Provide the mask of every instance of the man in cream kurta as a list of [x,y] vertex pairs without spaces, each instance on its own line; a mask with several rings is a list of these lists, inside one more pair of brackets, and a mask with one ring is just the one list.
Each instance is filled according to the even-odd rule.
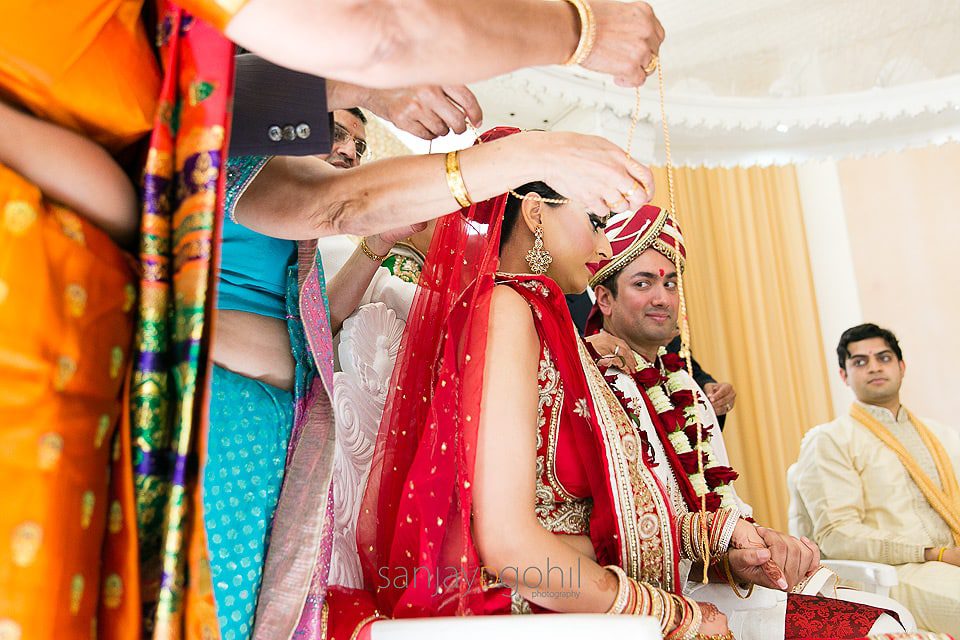
[[[811,430],[804,439],[795,473],[797,490],[810,520],[811,535],[827,558],[880,562],[896,566],[900,583],[890,594],[910,609],[922,629],[955,633],[960,631],[960,549],[944,518],[933,508],[897,454],[858,420],[848,414]],[[898,441],[917,465],[939,488],[943,488],[934,457],[899,401],[899,391],[905,366],[894,334],[873,325],[860,325],[845,332],[838,348],[842,377],[855,392],[858,404]],[[923,419],[923,422],[950,462],[948,472],[955,474],[960,467],[960,433]]]

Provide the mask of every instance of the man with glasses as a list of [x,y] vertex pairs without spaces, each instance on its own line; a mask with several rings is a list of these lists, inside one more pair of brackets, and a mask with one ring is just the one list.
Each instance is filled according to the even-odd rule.
[[359,165],[367,149],[365,126],[367,122],[367,118],[359,108],[353,108],[333,111],[333,120],[334,118],[331,153],[318,156],[334,167],[345,169],[353,168]]

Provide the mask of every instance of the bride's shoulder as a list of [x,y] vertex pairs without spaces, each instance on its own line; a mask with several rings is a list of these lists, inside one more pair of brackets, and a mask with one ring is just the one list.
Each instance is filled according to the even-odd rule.
[[516,317],[522,316],[531,317],[532,313],[531,309],[526,299],[513,285],[513,283],[498,283],[493,288],[491,299],[491,315],[500,315]]

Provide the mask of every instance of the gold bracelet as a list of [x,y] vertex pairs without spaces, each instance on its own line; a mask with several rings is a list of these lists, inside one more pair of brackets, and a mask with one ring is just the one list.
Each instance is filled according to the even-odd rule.
[[610,608],[605,612],[608,614],[624,614],[630,594],[630,589],[629,578],[622,568],[616,565],[608,565],[603,568],[610,571],[617,577],[618,583],[618,589],[616,597]]
[[445,167],[447,184],[451,193],[458,203],[463,208],[469,207],[472,203],[469,197],[460,169],[458,155],[460,151],[451,151],[446,154]]
[[733,577],[729,562],[729,554],[727,553],[722,555],[722,563],[724,572],[728,583],[733,590],[736,596],[740,599],[747,599],[752,595],[755,585],[751,583],[745,595],[741,594],[738,586]]
[[938,554],[937,561],[942,563],[942,559],[944,554],[947,549],[947,547],[941,547],[939,552]]
[[369,258],[374,261],[378,263],[382,263],[390,254],[382,255],[377,254],[371,250],[367,243],[365,238],[362,238],[359,246],[363,253]]
[[587,0],[567,0],[576,10],[579,18],[580,26],[580,35],[577,46],[575,50],[564,64],[566,66],[578,65],[582,64],[591,53],[595,43],[596,37],[596,25],[592,9]]

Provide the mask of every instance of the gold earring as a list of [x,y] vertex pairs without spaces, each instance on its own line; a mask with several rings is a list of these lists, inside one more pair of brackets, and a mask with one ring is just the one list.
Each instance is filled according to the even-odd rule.
[[548,269],[552,263],[553,259],[548,250],[545,250],[542,237],[543,235],[542,227],[538,226],[535,231],[535,241],[532,249],[528,251],[525,257],[532,273],[539,275],[544,274]]

